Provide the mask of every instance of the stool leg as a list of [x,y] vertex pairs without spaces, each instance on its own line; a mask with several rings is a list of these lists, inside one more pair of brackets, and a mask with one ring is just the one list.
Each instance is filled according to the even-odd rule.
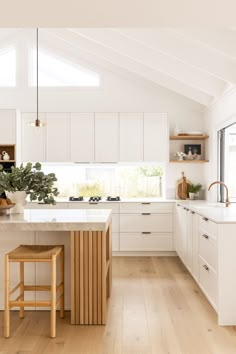
[[4,321],[4,337],[7,338],[10,336],[10,309],[9,305],[10,297],[9,291],[10,293],[10,281],[9,277],[10,273],[9,262],[9,256],[7,255],[5,255],[5,302]]
[[62,287],[61,294],[60,311],[60,318],[64,318],[64,249],[61,253],[61,257],[60,261],[61,267],[61,277]]
[[[21,282],[20,288],[20,292],[21,300],[24,301],[24,262],[20,262],[20,284]],[[24,318],[24,306],[21,306],[20,308],[20,312],[19,316],[20,318]]]
[[52,263],[51,272],[51,326],[50,335],[52,338],[56,337],[56,257],[54,254],[52,257],[51,265]]

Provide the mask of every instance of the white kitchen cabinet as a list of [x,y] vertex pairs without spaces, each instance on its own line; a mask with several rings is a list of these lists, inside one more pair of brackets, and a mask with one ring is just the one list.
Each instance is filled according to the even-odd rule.
[[16,144],[16,110],[0,110],[0,145],[7,144]]
[[128,202],[124,203],[120,203],[120,212],[123,213],[133,213],[137,214],[138,213],[149,213],[154,214],[152,213],[163,214],[161,213],[168,214],[172,214],[173,212],[173,204],[168,202],[169,203],[161,202],[156,203],[150,202]]
[[118,135],[119,127],[119,117],[118,113],[95,113],[95,162],[115,162],[119,161],[119,133]]
[[119,129],[120,145],[119,143],[120,150],[119,157],[119,161],[124,162],[132,162],[143,161],[143,113],[120,113],[119,124]]
[[71,116],[71,162],[94,162],[94,113],[72,113]]
[[171,233],[160,233],[145,232],[141,233],[120,233],[120,251],[150,251],[148,252],[157,251],[173,251],[173,237]]
[[192,271],[192,267],[193,249],[193,217],[192,210],[191,212],[188,208],[186,211],[186,249],[185,262],[186,266],[190,272]]
[[143,213],[145,214],[121,214],[120,217],[120,232],[171,232],[173,231],[172,220],[172,215],[170,214],[147,214]]
[[[46,127],[37,128],[30,125],[30,123],[34,122],[36,118],[36,113],[23,113],[21,116],[21,162],[41,162],[46,160],[45,142],[46,132]],[[40,113],[39,117],[42,122],[45,122],[45,113]]]
[[193,215],[192,213],[192,274],[196,281],[198,282],[199,280],[199,220],[200,216],[198,214],[194,213]]
[[176,250],[183,263],[186,264],[187,250],[187,209],[177,204],[176,208],[176,212],[175,225],[176,229],[175,234],[176,238],[175,243],[176,241]]
[[168,161],[169,155],[168,150],[169,132],[167,118],[167,113],[144,113],[144,161],[149,162],[164,162]]
[[70,132],[70,113],[46,113],[46,124],[47,122],[46,131],[46,162],[66,162],[70,161],[70,151],[71,153],[70,144],[71,139]]

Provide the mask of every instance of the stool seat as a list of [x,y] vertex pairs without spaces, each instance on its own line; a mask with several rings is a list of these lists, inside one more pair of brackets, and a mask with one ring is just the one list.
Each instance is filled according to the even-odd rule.
[[[10,335],[10,310],[14,307],[19,307],[20,311],[20,318],[24,318],[24,307],[49,307],[51,311],[51,318],[50,335],[53,339],[56,335],[56,311],[58,306],[60,305],[60,318],[64,317],[64,245],[20,245],[20,246],[6,254],[5,255],[5,300],[4,323],[4,335],[7,339]],[[24,274],[24,264],[28,262],[44,262],[51,265],[50,284],[25,285]],[[20,266],[19,283],[12,289],[10,289],[10,263],[18,262]],[[46,291],[50,292],[50,299],[46,300],[26,300],[24,294],[29,291]],[[60,258],[60,283],[57,285],[57,258]],[[10,297],[17,291],[19,294],[13,301]]]
[[53,245],[20,245],[20,246],[8,253],[9,259],[34,259],[32,260],[39,259],[51,259],[53,255],[56,256],[63,250],[63,246]]

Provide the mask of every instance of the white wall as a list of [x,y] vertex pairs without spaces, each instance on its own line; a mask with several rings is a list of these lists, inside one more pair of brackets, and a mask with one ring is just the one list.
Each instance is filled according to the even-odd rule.
[[[80,53],[78,63],[99,73],[101,77],[101,86],[97,88],[62,89],[62,88],[47,89],[39,88],[39,111],[44,112],[167,112],[169,120],[171,133],[176,124],[181,130],[197,130],[204,131],[204,116],[202,112],[202,106],[198,103],[167,89],[157,85],[125,70],[114,66],[105,61],[99,64],[89,56],[89,60],[86,60],[86,53]],[[18,33],[17,46],[17,56],[18,60],[17,67],[17,88],[0,89],[0,109],[18,108],[23,112],[36,112],[36,89],[28,86],[29,78],[29,70],[27,48],[35,46],[35,30],[22,30]],[[204,184],[204,166],[200,165],[184,164],[180,166],[176,164],[168,164],[167,169],[167,196],[174,197],[176,180],[181,177],[182,170],[194,182],[198,182]],[[73,53],[73,61],[75,58],[75,53]]]
[[[209,158],[210,162],[205,167],[205,178],[207,185],[214,181],[218,180],[217,165],[217,130],[218,130],[236,121],[236,88],[232,88],[231,90],[227,92],[224,96],[212,105],[209,109],[205,111],[205,129],[210,136],[209,143]],[[211,200],[216,200],[217,196],[216,190],[212,190],[207,194],[207,198]]]

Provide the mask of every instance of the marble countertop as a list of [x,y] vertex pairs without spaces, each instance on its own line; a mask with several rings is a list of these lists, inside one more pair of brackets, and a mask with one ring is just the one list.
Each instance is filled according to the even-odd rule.
[[226,203],[216,203],[210,202],[203,200],[176,200],[176,204],[178,204],[191,210],[202,216],[207,218],[212,221],[216,223],[236,223],[236,204],[232,204],[228,207],[226,209],[225,204]]
[[[177,200],[173,199],[155,198],[123,198],[119,201],[107,201],[105,197],[104,200],[99,201],[98,203],[125,203],[129,202],[134,203],[150,202],[161,203],[173,203]],[[57,198],[56,201],[56,203],[88,203],[89,198],[85,198],[85,200],[83,201],[69,201],[68,199],[62,198]],[[39,203],[37,202],[31,202],[34,203]],[[89,204],[93,204],[93,202],[92,202]],[[30,203],[29,200],[28,203]]]
[[48,209],[44,209],[29,209],[24,211],[24,214],[11,214],[4,216],[0,216],[0,231],[74,231],[78,230],[85,231],[106,231],[111,220],[111,209],[102,210],[104,209],[97,210],[89,209],[90,210],[82,209]]

